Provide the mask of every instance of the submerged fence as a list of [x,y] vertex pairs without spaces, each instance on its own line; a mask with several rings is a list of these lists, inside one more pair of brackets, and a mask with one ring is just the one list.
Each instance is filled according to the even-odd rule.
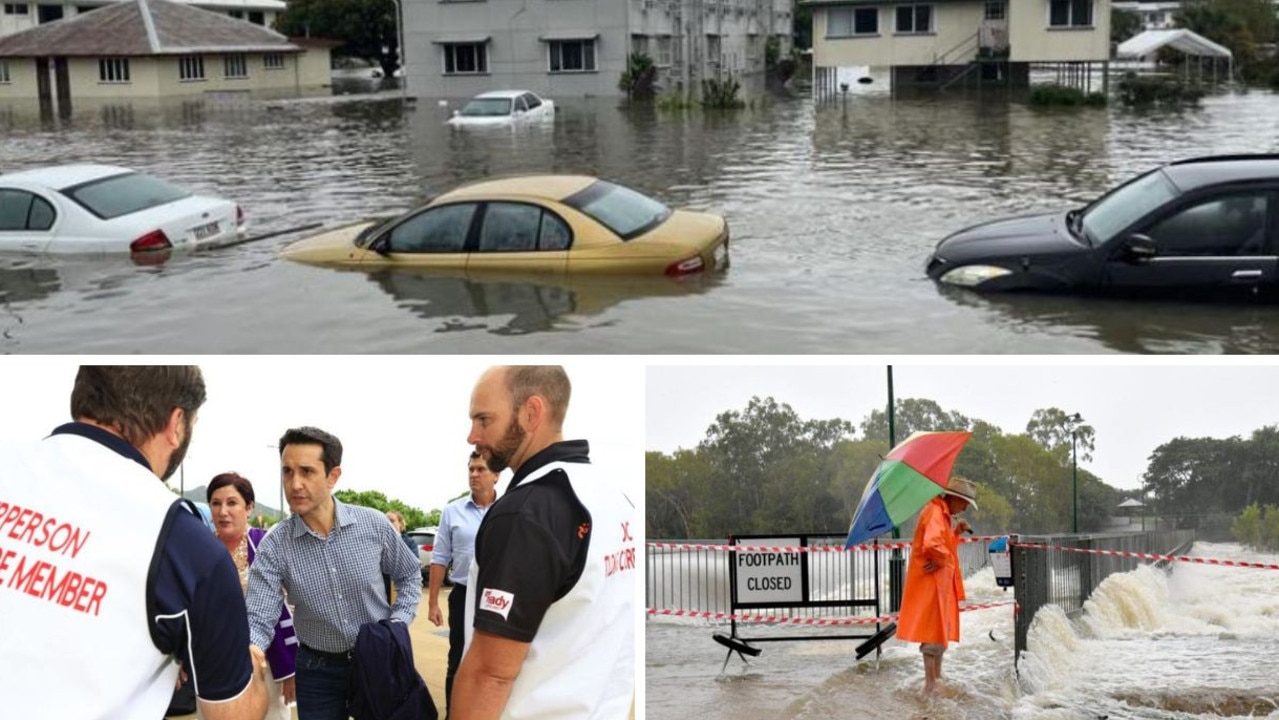
[[1195,530],[1172,530],[1156,532],[1088,535],[1022,535],[1013,537],[1012,555],[1016,605],[1015,652],[1016,658],[1025,650],[1029,628],[1037,611],[1045,605],[1056,605],[1072,617],[1077,616],[1094,589],[1110,574],[1130,571],[1147,561],[1139,558],[1099,554],[1093,551],[1109,551],[1156,554],[1179,554],[1195,541]]

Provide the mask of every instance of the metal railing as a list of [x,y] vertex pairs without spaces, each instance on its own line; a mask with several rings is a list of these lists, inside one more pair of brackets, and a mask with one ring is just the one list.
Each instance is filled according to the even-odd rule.
[[[1070,549],[1101,550],[1155,554],[1178,554],[1194,542],[1194,530],[1172,530],[1157,532],[1087,535],[1027,535],[1013,536],[1012,560],[1017,608],[1015,634],[1015,657],[1026,649],[1028,631],[1036,612],[1045,605],[1057,605],[1070,617],[1075,617],[1082,611],[1084,603],[1100,583],[1110,574],[1130,571],[1149,560],[1076,552]],[[1044,545],[1050,549],[1031,547],[1027,545]]]
[[[689,610],[706,613],[730,613],[731,599],[729,565],[736,553],[718,549],[728,545],[727,539],[693,539],[689,540],[650,540],[646,546],[646,607],[661,610]],[[889,572],[892,549],[883,548],[873,551],[808,553],[809,574],[815,593],[825,600],[876,594],[872,583],[879,582],[879,597],[889,598]],[[988,542],[982,541],[960,544],[960,562],[964,576],[968,576],[988,563]],[[791,617],[826,617],[849,614],[845,608],[778,608],[776,614]],[[843,535],[823,539],[826,544],[843,545]],[[903,560],[909,560],[909,547],[899,551]]]

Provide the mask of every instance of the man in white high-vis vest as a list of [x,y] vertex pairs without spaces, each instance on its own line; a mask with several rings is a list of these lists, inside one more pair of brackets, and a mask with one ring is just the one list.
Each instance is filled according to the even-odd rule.
[[634,592],[636,580],[636,527],[633,506],[608,475],[591,464],[586,440],[563,441],[562,427],[570,396],[570,381],[560,366],[493,367],[484,373],[472,393],[470,442],[496,473],[509,466],[514,474],[505,492],[489,509],[479,529],[467,587],[466,650],[456,676],[450,706],[450,720],[494,719],[617,720],[628,716],[634,697]]
[[0,448],[0,688],[0,717],[156,719],[167,709],[181,668],[192,679],[202,716],[208,720],[263,718],[267,699],[262,657],[250,649],[247,620],[234,563],[189,504],[180,502],[157,478],[167,478],[182,462],[205,391],[201,370],[192,366],[82,366],[71,395],[72,422],[60,426],[40,443]]

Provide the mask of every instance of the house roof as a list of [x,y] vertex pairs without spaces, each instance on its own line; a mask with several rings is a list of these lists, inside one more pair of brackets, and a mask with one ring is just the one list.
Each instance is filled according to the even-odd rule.
[[1169,46],[1189,55],[1231,58],[1233,53],[1228,49],[1187,29],[1175,29],[1171,30],[1149,30],[1141,33],[1120,44],[1117,49],[1117,55],[1122,58],[1138,58],[1152,54],[1162,47]]
[[169,0],[126,0],[121,2],[0,38],[0,57],[47,57],[56,56],[81,57],[172,55],[237,52],[301,52],[300,48],[290,43],[286,37],[270,29],[224,15]]
[[1144,507],[1144,504],[1138,500],[1130,498],[1119,504],[1117,507],[1121,508],[1140,507]]

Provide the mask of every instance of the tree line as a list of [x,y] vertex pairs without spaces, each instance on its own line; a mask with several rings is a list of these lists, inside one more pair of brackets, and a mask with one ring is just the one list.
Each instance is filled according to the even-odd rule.
[[[720,413],[695,448],[646,453],[646,512],[649,538],[721,538],[729,535],[774,532],[845,533],[869,479],[890,447],[887,412],[876,409],[855,425],[846,419],[802,419],[790,406],[773,398],[752,397],[745,409]],[[1072,441],[1080,463],[1091,459],[1096,431],[1089,424],[1074,422],[1058,407],[1035,410],[1020,433],[1007,433],[991,423],[943,408],[929,399],[898,399],[894,413],[895,438],[899,442],[917,430],[966,430],[974,433],[957,458],[953,473],[977,481],[979,511],[971,515],[977,532],[1038,534],[1070,532],[1074,523]],[[1267,472],[1279,472],[1279,431],[1265,427],[1248,440],[1174,439],[1154,450],[1142,490],[1122,491],[1078,467],[1078,531],[1101,532],[1118,504],[1127,498],[1154,495],[1155,509],[1168,516],[1185,514],[1184,509],[1209,507],[1234,514],[1251,502],[1267,502],[1271,492],[1279,492],[1279,478]],[[1225,473],[1243,473],[1241,483]]]

